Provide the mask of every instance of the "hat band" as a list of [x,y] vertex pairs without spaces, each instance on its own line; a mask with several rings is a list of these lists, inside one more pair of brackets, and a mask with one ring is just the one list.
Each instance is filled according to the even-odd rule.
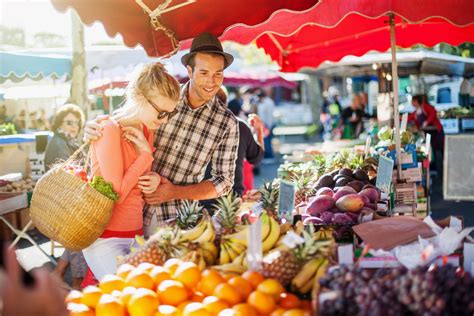
[[222,48],[214,45],[203,45],[190,50],[190,53],[206,52],[207,51],[209,52],[224,53]]

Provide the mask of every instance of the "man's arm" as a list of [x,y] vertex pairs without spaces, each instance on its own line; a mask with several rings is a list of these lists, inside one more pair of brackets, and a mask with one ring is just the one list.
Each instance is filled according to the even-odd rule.
[[172,183],[166,178],[162,177],[162,181],[154,193],[144,195],[145,200],[148,204],[155,205],[169,201],[186,199],[193,200],[202,200],[211,199],[228,194],[231,190],[233,185],[235,170],[235,163],[237,156],[237,152],[239,139],[239,135],[237,121],[234,120],[229,123],[229,127],[221,143],[217,148],[212,157],[212,178],[193,185],[176,185]]

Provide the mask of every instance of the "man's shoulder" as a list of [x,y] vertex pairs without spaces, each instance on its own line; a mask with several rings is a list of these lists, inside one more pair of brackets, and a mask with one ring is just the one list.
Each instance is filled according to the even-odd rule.
[[237,119],[236,117],[228,107],[223,103],[219,100],[217,100],[214,108],[215,108],[218,114],[222,117],[224,121],[229,124],[232,124],[232,126],[236,126],[238,124]]

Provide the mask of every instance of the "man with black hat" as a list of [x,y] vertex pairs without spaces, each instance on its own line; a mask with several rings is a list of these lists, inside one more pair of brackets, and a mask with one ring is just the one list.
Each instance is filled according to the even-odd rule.
[[[233,61],[232,55],[224,52],[221,44],[216,37],[208,33],[203,33],[194,39],[189,53],[185,54],[181,60],[188,72],[189,80],[182,88],[182,96],[176,108],[177,114],[166,124],[161,125],[156,131],[154,144],[156,148],[152,170],[161,176],[161,183],[154,193],[145,195],[144,224],[145,235],[149,236],[156,231],[156,227],[168,219],[175,217],[177,211],[183,204],[183,200],[199,200],[210,199],[227,194],[232,190],[239,137],[237,119],[216,96],[224,80],[223,72]],[[89,122],[85,127],[86,139],[94,140],[100,137],[99,119],[94,122]],[[203,180],[208,162],[212,163],[212,179]]]

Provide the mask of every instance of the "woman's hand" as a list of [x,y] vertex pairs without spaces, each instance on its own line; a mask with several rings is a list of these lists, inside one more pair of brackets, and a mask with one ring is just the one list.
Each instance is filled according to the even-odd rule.
[[138,182],[138,186],[142,191],[145,194],[149,194],[153,193],[157,189],[161,182],[161,176],[158,174],[154,172],[148,172],[148,173],[140,177]]
[[142,131],[134,127],[128,126],[124,127],[122,127],[123,135],[124,138],[134,144],[135,148],[139,153],[144,152],[151,153],[151,148]]
[[107,115],[100,115],[102,116],[98,116],[95,120],[86,122],[83,139],[84,142],[90,142],[98,140],[102,135],[102,129],[101,122],[102,122],[108,119],[110,117]]

